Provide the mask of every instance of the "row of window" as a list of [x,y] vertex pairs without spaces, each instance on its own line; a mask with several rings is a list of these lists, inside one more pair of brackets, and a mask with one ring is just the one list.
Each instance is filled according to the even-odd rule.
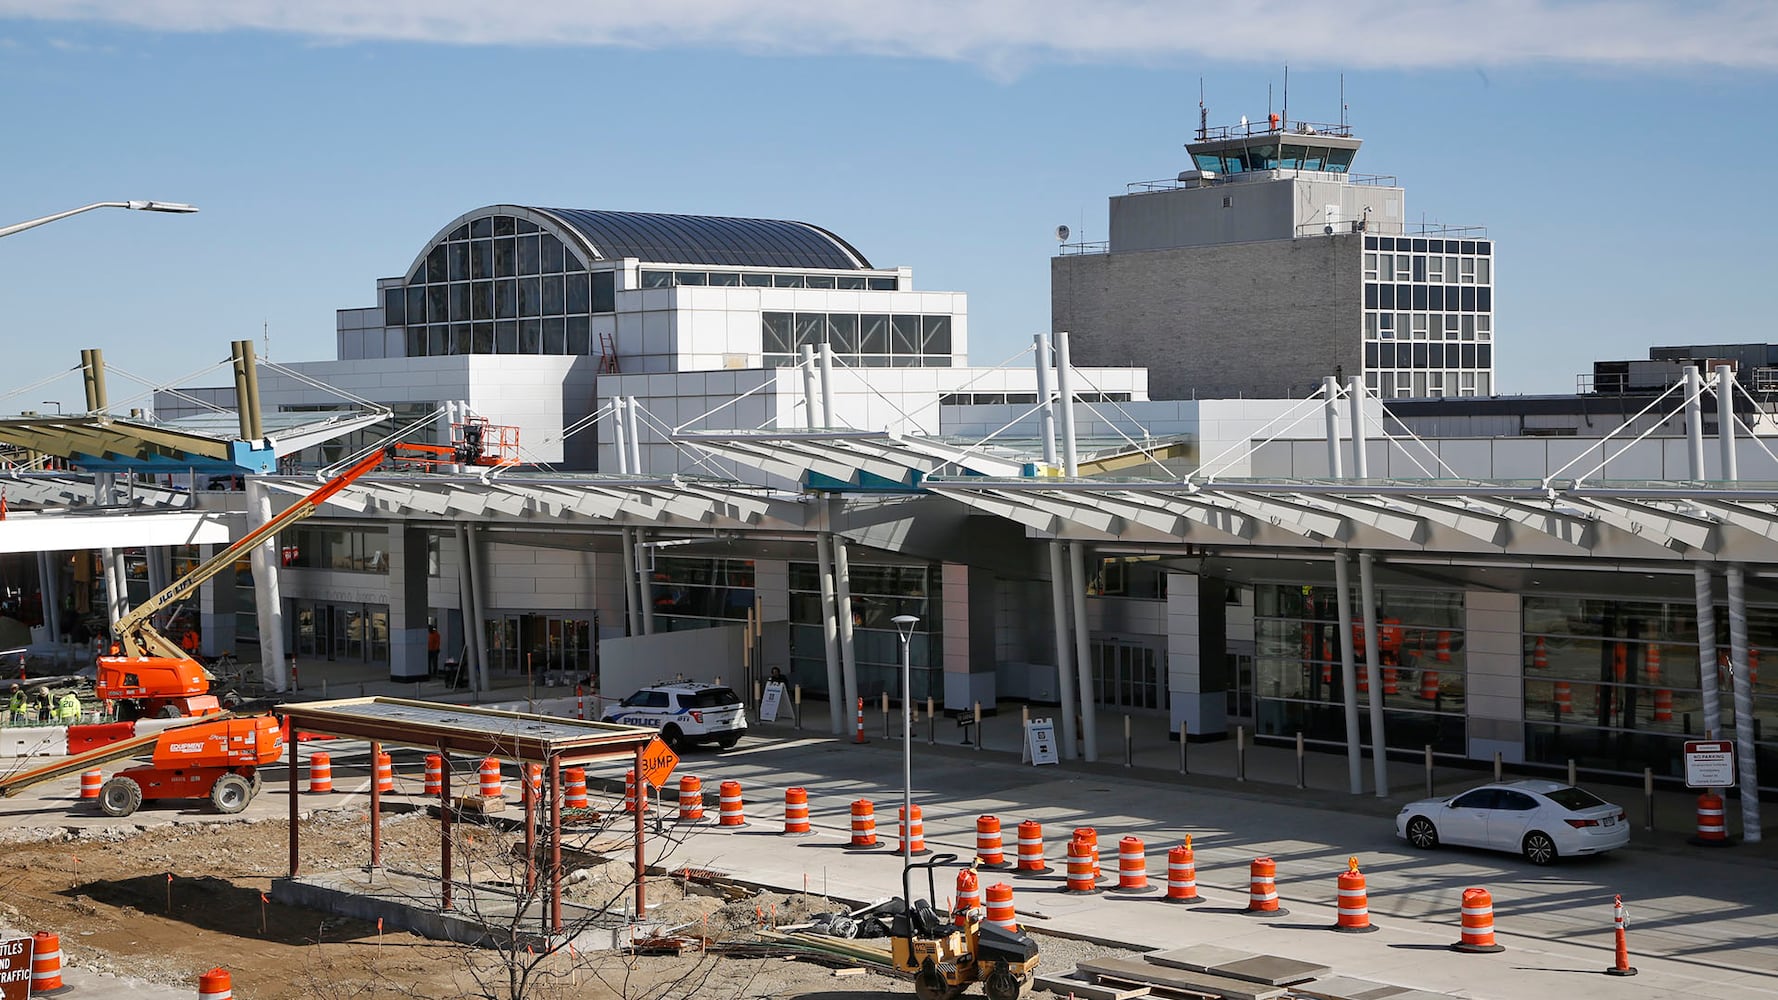
[[1492,373],[1485,371],[1444,372],[1412,371],[1368,371],[1365,376],[1367,389],[1383,397],[1420,398],[1447,396],[1492,396]]
[[407,357],[415,357],[479,354],[510,354],[587,355],[595,353],[588,316],[517,320],[409,327],[406,332]]
[[1367,340],[1468,341],[1490,342],[1492,338],[1492,317],[1484,314],[1384,312],[1371,311],[1364,315],[1364,332]]
[[682,286],[760,287],[859,290],[897,290],[897,279],[892,276],[873,276],[854,274],[736,272],[729,271],[643,270],[639,273],[641,288],[660,288]]
[[1367,282],[1365,286],[1365,308],[1370,309],[1403,309],[1476,313],[1487,313],[1492,311],[1492,289],[1487,286],[1458,286],[1411,284],[1396,284]]
[[1404,251],[1418,253],[1457,254],[1491,256],[1491,240],[1467,240],[1415,237],[1366,236],[1365,241],[1365,250]]
[[[433,284],[442,282],[584,271],[586,267],[573,250],[565,246],[553,235],[540,232],[534,224],[509,217],[482,218],[453,232],[447,241],[436,245],[408,279],[409,284]],[[502,231],[492,239],[477,229],[484,223],[516,223],[519,233],[513,234],[514,226],[486,227]]]
[[1417,369],[1438,369],[1455,368],[1472,370],[1491,368],[1491,344],[1400,343],[1385,342],[1381,343],[1365,343],[1365,370],[1404,368]]
[[[1037,393],[1005,392],[953,392],[941,394],[939,400],[940,406],[985,405],[1035,405],[1038,401]],[[1078,402],[1089,403],[1126,402],[1131,401],[1131,392],[1076,392],[1075,397]]]
[[947,315],[913,315],[763,312],[762,317],[762,352],[769,354],[796,354],[804,346],[831,345],[834,352],[845,355],[949,356],[951,352],[951,317]]
[[511,279],[464,281],[384,289],[384,324],[390,326],[563,315],[586,315],[590,313],[612,313],[615,309],[615,277],[612,271]]
[[1429,282],[1436,284],[1491,284],[1491,259],[1487,257],[1460,256],[1452,255],[1366,252],[1364,256],[1364,276],[1366,280]]
[[1294,169],[1340,173],[1347,173],[1356,153],[1356,149],[1292,143],[1261,142],[1247,147],[1194,153],[1193,160],[1199,170],[1227,174],[1236,174],[1263,170]]

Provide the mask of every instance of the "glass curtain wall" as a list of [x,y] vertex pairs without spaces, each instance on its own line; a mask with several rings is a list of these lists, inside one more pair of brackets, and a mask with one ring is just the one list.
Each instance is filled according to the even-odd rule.
[[[900,638],[892,619],[903,614],[920,618],[909,643],[910,679],[914,699],[942,699],[942,598],[939,565],[880,565],[853,563],[849,566],[855,651],[860,695],[873,702],[886,690],[893,698],[900,690]],[[794,683],[825,697],[828,692],[818,570],[815,563],[790,563],[789,568],[791,634],[789,672]]]
[[[1453,591],[1382,589],[1378,591],[1379,655],[1387,747],[1417,751],[1429,743],[1438,754],[1467,754],[1465,649],[1462,593]],[[1337,591],[1331,587],[1256,585],[1253,711],[1256,740],[1289,741],[1300,731],[1307,741],[1343,746],[1345,738],[1341,654],[1338,632]],[[1352,611],[1359,702],[1366,707],[1373,695],[1363,668],[1365,644],[1356,587],[1349,598]],[[1362,740],[1369,741],[1368,708],[1360,713]]]
[[655,556],[651,590],[657,630],[664,632],[744,623],[755,602],[754,566],[752,560],[709,558]]
[[496,613],[486,622],[487,652],[491,671],[523,676],[528,671],[536,676],[559,671],[577,677],[592,674],[594,661],[593,626],[595,617],[585,614],[526,614]]

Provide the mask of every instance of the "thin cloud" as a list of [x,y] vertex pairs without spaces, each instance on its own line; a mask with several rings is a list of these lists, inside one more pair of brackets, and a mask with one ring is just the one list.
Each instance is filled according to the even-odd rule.
[[1778,5],[1764,0],[1349,0],[1341,4],[1258,0],[1210,7],[1177,0],[872,0],[656,0],[648,4],[593,3],[577,0],[492,4],[479,0],[148,0],[0,0],[0,18],[126,26],[164,32],[260,31],[339,41],[384,41],[463,45],[622,47],[644,49],[717,49],[759,54],[856,54],[972,63],[998,74],[1045,62],[1104,64],[1193,58],[1351,68],[1425,68],[1547,63],[1633,67],[1778,69]]

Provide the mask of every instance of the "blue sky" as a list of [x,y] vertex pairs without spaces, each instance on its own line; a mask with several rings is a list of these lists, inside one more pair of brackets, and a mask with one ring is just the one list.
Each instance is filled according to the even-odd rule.
[[[56,5],[0,0],[0,85],[9,98],[0,226],[98,200],[153,198],[199,204],[195,217],[99,211],[0,240],[0,324],[10,356],[2,393],[76,366],[81,347],[103,347],[112,367],[160,381],[226,358],[228,340],[269,331],[271,356],[282,361],[332,357],[335,308],[372,305],[375,278],[401,273],[437,228],[468,208],[496,203],[798,218],[836,230],[878,264],[913,266],[918,287],[969,292],[972,360],[991,365],[1020,350],[1048,323],[1048,261],[1059,222],[1090,240],[1105,237],[1106,198],[1132,181],[1168,177],[1182,170],[1203,77],[1213,123],[1263,117],[1289,62],[1292,118],[1336,119],[1342,71],[1350,121],[1367,143],[1354,169],[1400,177],[1413,219],[1485,225],[1498,243],[1497,341],[1501,392],[1567,392],[1595,358],[1643,357],[1650,344],[1771,341],[1765,290],[1774,283],[1769,196],[1777,170],[1770,110],[1778,104],[1778,5],[1501,0],[1497,3],[1355,1],[1324,22],[1326,6],[1257,1],[1203,22],[1202,6],[1122,0],[1091,4],[990,0],[977,4],[665,0],[642,10],[603,4],[526,4],[517,12],[455,0],[389,0],[367,15],[345,0],[283,5],[263,0],[74,0]],[[0,412],[82,398],[71,377],[0,401]],[[115,380],[113,404],[134,392]]]

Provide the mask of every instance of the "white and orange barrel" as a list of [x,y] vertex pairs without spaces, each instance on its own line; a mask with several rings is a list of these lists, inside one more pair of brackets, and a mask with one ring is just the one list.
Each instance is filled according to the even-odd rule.
[[956,900],[953,910],[953,921],[958,926],[966,926],[983,904],[983,899],[976,872],[968,867],[959,871],[956,878]]
[[1451,631],[1440,631],[1437,637],[1435,657],[1436,661],[1442,663],[1451,662]]
[[58,935],[48,932],[38,932],[33,937],[33,951],[30,973],[30,993],[40,995],[48,992],[61,990],[64,986],[62,978],[62,956]]
[[1017,870],[1038,873],[1044,873],[1049,871],[1044,855],[1043,834],[1041,824],[1035,821],[1023,821],[1017,827]]
[[424,783],[424,794],[434,796],[441,795],[443,788],[443,760],[442,755],[434,753],[425,757],[423,777]]
[[199,976],[198,991],[198,1000],[232,1000],[232,977],[228,971],[218,967],[203,973]]
[[103,783],[103,772],[99,768],[82,772],[80,779],[80,799],[94,799],[100,796]]
[[995,883],[986,889],[986,922],[1010,932],[1017,932],[1019,928],[1016,922],[1012,887],[1006,883]]
[[627,814],[635,814],[637,809],[636,773],[634,769],[628,769],[625,774],[625,791],[623,805],[623,812]]
[[1673,693],[1671,689],[1657,688],[1653,694],[1653,709],[1650,721],[1672,721],[1674,717],[1673,704]]
[[981,865],[997,868],[1005,866],[1004,850],[1000,819],[992,815],[978,816],[976,823],[976,858]]
[[503,787],[500,762],[496,759],[490,757],[483,760],[479,766],[478,781],[478,794],[482,799],[497,798],[503,796]]
[[1382,669],[1383,679],[1383,694],[1388,695],[1399,694],[1399,671],[1394,667],[1386,667]]
[[1706,790],[1697,799],[1697,831],[1694,842],[1715,846],[1727,844],[1724,801],[1721,796],[1710,790]]
[[1335,930],[1350,933],[1370,932],[1377,929],[1370,921],[1368,914],[1368,902],[1366,880],[1359,868],[1356,856],[1348,858],[1348,870],[1339,875],[1337,881],[1337,902]]
[[1645,659],[1645,682],[1651,685],[1656,685],[1660,683],[1662,668],[1662,657],[1659,645],[1650,645],[1646,648]]
[[[1548,668],[1548,656],[1545,637],[1539,635],[1535,640],[1532,662],[1532,668],[1541,670]],[[1658,665],[1658,648],[1651,647],[1651,661]]]
[[911,816],[907,807],[898,808],[898,836],[900,840],[897,849],[898,853],[917,854],[925,853],[923,816],[921,806],[915,803],[911,808]]
[[852,801],[850,809],[851,833],[850,846],[860,848],[874,847],[878,845],[873,801],[866,799]]
[[787,788],[785,794],[784,821],[784,834],[797,835],[811,832],[806,788],[798,787]]
[[1195,877],[1195,856],[1191,843],[1191,836],[1187,835],[1184,844],[1170,849],[1168,853],[1168,866],[1166,900],[1171,903],[1194,904],[1204,901],[1197,891]]
[[541,801],[543,787],[543,766],[538,763],[527,763],[525,767],[528,788],[534,801]]
[[1505,950],[1495,942],[1492,904],[1491,895],[1483,888],[1467,888],[1462,894],[1460,914],[1461,918],[1461,935],[1459,941],[1451,946],[1453,950],[1474,953],[1493,953]]
[[1280,906],[1275,882],[1276,866],[1274,859],[1267,857],[1255,858],[1250,864],[1250,902],[1244,912],[1256,915],[1282,915],[1288,912]]
[[1125,892],[1140,891],[1147,891],[1149,887],[1146,866],[1145,844],[1142,840],[1132,835],[1120,839],[1118,845],[1118,889]]
[[1085,839],[1077,835],[1070,839],[1067,849],[1066,876],[1065,891],[1076,893],[1090,893],[1095,891],[1095,883],[1091,847]]
[[1420,687],[1418,695],[1421,700],[1432,701],[1437,699],[1439,695],[1440,677],[1436,670],[1423,669],[1420,675]]
[[1079,839],[1085,842],[1089,849],[1089,854],[1092,866],[1092,875],[1096,882],[1101,876],[1100,863],[1096,828],[1090,827],[1074,829],[1071,839]]
[[583,768],[574,767],[563,770],[565,792],[564,809],[585,809],[589,807],[586,776]]
[[323,752],[318,752],[311,756],[309,769],[310,779],[309,792],[314,793],[332,793],[333,785],[330,754]]
[[1564,680],[1558,680],[1553,683],[1555,713],[1559,716],[1573,714],[1573,706],[1572,691],[1570,683]]
[[685,775],[680,779],[678,794],[678,822],[701,822],[704,817],[703,797],[701,779],[694,775]]
[[389,754],[380,752],[375,755],[374,770],[375,789],[380,793],[387,793],[392,792],[394,787],[392,758]]
[[743,791],[741,782],[729,780],[721,783],[719,787],[719,827],[739,827],[745,825]]

